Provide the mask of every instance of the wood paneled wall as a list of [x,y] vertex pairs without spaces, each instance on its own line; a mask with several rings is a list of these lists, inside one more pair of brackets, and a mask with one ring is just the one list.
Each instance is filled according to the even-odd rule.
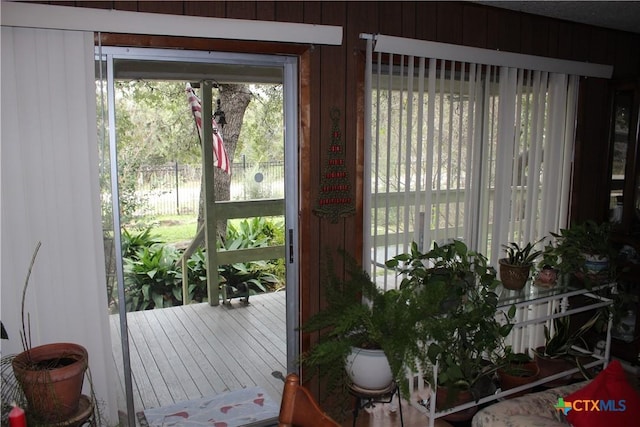
[[[330,110],[334,106],[342,111],[341,127],[347,148],[347,159],[355,183],[361,184],[362,165],[356,164],[359,153],[357,121],[361,106],[357,105],[358,85],[362,75],[361,62],[365,42],[359,39],[359,33],[379,33],[528,54],[614,65],[614,78],[636,78],[640,77],[640,35],[610,30],[464,2],[400,1],[373,2],[355,1],[296,1],[211,1],[115,1],[93,2],[67,2],[66,5],[171,14],[336,25],[344,27],[343,46],[316,46],[308,51],[308,86],[310,95],[309,116],[310,135],[307,152],[301,166],[308,181],[302,184],[310,193],[301,211],[304,258],[309,265],[304,268],[303,287],[303,317],[316,310],[320,302],[321,282],[319,261],[324,250],[342,247],[357,255],[361,250],[362,237],[361,205],[357,216],[344,219],[335,225],[310,214],[316,199],[326,146],[331,131]],[[581,102],[578,119],[574,182],[572,194],[572,218],[579,221],[588,218],[605,219],[608,202],[608,155],[607,142],[609,115],[608,81],[600,79],[586,79],[581,86]]]

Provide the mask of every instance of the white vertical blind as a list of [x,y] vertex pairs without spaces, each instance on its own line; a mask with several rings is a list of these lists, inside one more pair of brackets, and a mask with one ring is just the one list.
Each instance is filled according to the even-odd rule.
[[[19,335],[21,292],[32,253],[38,241],[43,242],[32,273],[25,309],[31,313],[31,329],[33,345],[64,341],[76,342],[86,347],[89,353],[90,370],[97,397],[104,403],[105,415],[115,422],[115,391],[111,387],[114,376],[108,323],[103,241],[101,228],[96,123],[93,33],[87,32],[2,27],[1,122],[1,229],[2,237],[1,250],[2,320],[11,338],[1,344],[3,355],[21,351]],[[85,380],[85,393],[90,385]]]
[[383,273],[383,262],[396,254],[407,251],[409,242],[417,241],[425,252],[435,243],[459,238],[488,256],[494,266],[502,254],[501,245],[510,242],[522,244],[535,241],[566,225],[568,208],[578,77],[561,73],[526,69],[504,65],[490,65],[436,57],[374,52],[373,39],[368,39],[369,60],[366,90],[370,97],[365,114],[371,121],[366,151],[372,155],[365,171],[370,186],[370,211],[365,218],[372,232],[369,256],[378,271],[371,271],[374,277],[384,278],[384,285],[397,284],[397,278]]

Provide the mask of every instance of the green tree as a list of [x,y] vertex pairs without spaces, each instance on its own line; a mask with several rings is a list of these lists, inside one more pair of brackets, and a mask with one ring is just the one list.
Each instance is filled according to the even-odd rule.
[[[118,154],[121,214],[124,222],[130,222],[137,213],[142,213],[146,201],[143,195],[136,191],[140,168],[144,165],[161,165],[176,161],[192,165],[201,163],[200,141],[193,117],[186,98],[184,81],[118,80],[116,84],[116,132]],[[220,100],[221,109],[225,112],[226,123],[222,131],[225,147],[232,162],[242,155],[250,162],[281,160],[284,147],[283,89],[281,84],[234,84],[217,84],[212,95],[212,112],[216,107],[216,101]],[[216,200],[230,200],[230,176],[214,168]],[[204,202],[201,191],[198,227],[202,224]],[[225,236],[226,224],[219,224],[219,234]]]
[[200,153],[197,136],[193,131],[193,121],[184,90],[184,82],[166,81],[120,80],[115,83],[116,134],[118,157],[118,164],[121,214],[124,222],[130,222],[142,212],[147,199],[136,191],[139,171],[142,165],[157,165],[175,161],[192,164],[199,161]]
[[146,81],[120,81],[116,82],[117,104],[116,116],[118,137],[118,149],[122,156],[131,159],[137,159],[139,164],[164,164],[171,161],[177,161],[183,163],[194,163],[199,161],[200,155],[197,134],[193,132],[193,119],[186,98],[184,82],[168,81]]
[[246,111],[243,126],[237,148],[237,153],[244,155],[248,161],[253,162],[273,161],[282,160],[282,154],[284,150],[284,125],[283,92],[281,83],[276,85],[249,85],[252,95],[252,101]]

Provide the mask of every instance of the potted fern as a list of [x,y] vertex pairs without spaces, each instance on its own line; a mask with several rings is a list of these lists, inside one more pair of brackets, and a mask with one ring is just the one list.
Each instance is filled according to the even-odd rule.
[[537,257],[542,254],[542,250],[534,250],[535,245],[541,241],[533,243],[530,242],[523,246],[518,245],[515,241],[502,246],[506,253],[506,257],[499,259],[500,279],[505,288],[513,290],[519,290],[524,287],[530,275],[531,270]]
[[[307,320],[301,328],[304,333],[320,332],[318,342],[302,355],[299,361],[303,368],[326,381],[325,390],[328,396],[339,394],[351,383],[363,389],[381,389],[387,387],[395,379],[404,395],[408,395],[408,387],[404,378],[406,369],[415,369],[413,362],[419,345],[420,337],[416,326],[420,315],[411,301],[414,297],[408,288],[385,290],[380,289],[350,255],[341,250],[346,268],[344,278],[338,277],[334,269],[330,254],[325,255],[324,270],[325,307]],[[373,369],[361,368],[359,364],[367,355],[374,359]],[[362,377],[356,375],[365,372]]]

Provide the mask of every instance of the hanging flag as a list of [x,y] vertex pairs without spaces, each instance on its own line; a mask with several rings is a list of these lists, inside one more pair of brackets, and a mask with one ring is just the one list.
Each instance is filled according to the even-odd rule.
[[[222,170],[228,174],[231,174],[230,163],[224,144],[221,132],[216,121],[212,117],[213,142],[214,166]],[[186,85],[186,92],[189,105],[191,108],[196,124],[200,139],[202,142],[202,109],[200,99],[196,96],[195,92],[188,82]]]

